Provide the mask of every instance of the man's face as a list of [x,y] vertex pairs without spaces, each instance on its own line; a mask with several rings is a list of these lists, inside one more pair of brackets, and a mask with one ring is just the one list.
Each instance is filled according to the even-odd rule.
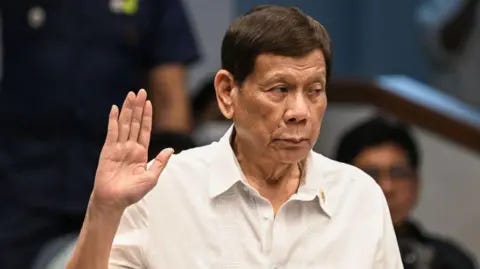
[[414,206],[417,198],[418,188],[418,181],[416,173],[409,164],[406,151],[401,147],[393,143],[386,143],[375,146],[366,148],[357,155],[353,161],[354,165],[360,168],[375,179],[382,189],[387,199],[393,223],[397,226],[406,220],[411,210]]
[[241,87],[232,93],[233,118],[237,133],[236,141],[247,150],[259,155],[268,157],[273,161],[278,161],[284,163],[294,163],[305,159],[318,137],[321,123],[327,103],[325,88],[326,78],[326,68],[323,53],[319,50],[315,50],[304,56],[295,58],[270,54],[261,54],[256,58],[254,70],[244,81]]

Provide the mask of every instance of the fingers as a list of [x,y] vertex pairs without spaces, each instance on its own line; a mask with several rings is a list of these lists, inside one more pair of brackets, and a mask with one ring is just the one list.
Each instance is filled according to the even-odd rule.
[[123,142],[127,141],[130,131],[131,122],[134,105],[135,98],[135,94],[133,92],[129,92],[126,97],[121,109],[118,124],[118,128],[119,132],[118,137],[118,142]]
[[136,96],[132,91],[127,94],[127,95],[119,113],[118,107],[114,106],[110,112],[108,130],[106,142],[118,142],[122,143],[128,140],[135,142],[138,142],[148,149],[151,134],[152,124],[152,105],[150,101],[146,100],[147,94],[145,90],[141,89]]
[[119,113],[117,105],[113,105],[110,110],[108,123],[106,140],[105,143],[108,144],[117,142],[118,136],[118,115]]
[[163,149],[155,158],[153,163],[151,165],[148,170],[148,172],[153,178],[157,179],[160,175],[163,170],[166,166],[171,156],[174,152],[175,151],[171,148],[166,148],[168,149]]
[[140,132],[138,140],[140,144],[144,146],[147,150],[148,148],[151,135],[152,123],[153,112],[152,111],[152,106],[151,101],[147,100],[144,107],[143,112],[143,113]]
[[141,123],[147,95],[146,91],[144,89],[140,89],[134,101],[133,112],[131,121],[129,137],[128,139],[131,141],[137,142],[138,139],[141,126]]

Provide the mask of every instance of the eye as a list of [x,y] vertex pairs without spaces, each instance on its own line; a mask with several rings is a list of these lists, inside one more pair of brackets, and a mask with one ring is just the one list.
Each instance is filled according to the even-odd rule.
[[390,177],[398,179],[403,178],[408,178],[412,177],[414,173],[413,172],[411,168],[404,166],[394,166],[390,168]]
[[371,177],[375,180],[377,181],[379,178],[381,173],[380,169],[373,167],[361,167],[360,169],[362,170]]
[[322,93],[323,91],[323,89],[321,88],[314,88],[316,89],[312,89],[308,91],[308,94],[311,95],[318,95]]
[[289,91],[288,87],[284,86],[276,86],[271,88],[266,92],[271,99],[272,97],[272,100],[280,101],[281,100],[287,96]]
[[270,92],[277,93],[288,93],[288,88],[284,86],[277,86],[279,87],[275,87],[270,90]]

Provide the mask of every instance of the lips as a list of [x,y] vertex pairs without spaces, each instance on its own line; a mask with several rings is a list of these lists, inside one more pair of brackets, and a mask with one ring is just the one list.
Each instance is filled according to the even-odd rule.
[[306,142],[310,141],[308,140],[310,139],[302,138],[278,138],[280,139],[275,139],[273,140],[278,141],[294,144],[298,144]]

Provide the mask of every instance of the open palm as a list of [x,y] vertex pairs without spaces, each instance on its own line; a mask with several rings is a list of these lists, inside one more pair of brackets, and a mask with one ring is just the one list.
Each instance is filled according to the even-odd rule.
[[92,195],[96,202],[116,208],[125,208],[129,205],[138,201],[149,191],[154,187],[162,170],[165,166],[173,151],[172,149],[163,149],[157,156],[151,165],[147,170],[147,156],[151,133],[152,123],[152,106],[150,101],[146,100],[147,95],[145,90],[141,89],[136,96],[133,92],[129,93],[125,99],[120,113],[116,105],[112,106],[109,116],[107,137],[101,152],[97,169],[94,188]]

